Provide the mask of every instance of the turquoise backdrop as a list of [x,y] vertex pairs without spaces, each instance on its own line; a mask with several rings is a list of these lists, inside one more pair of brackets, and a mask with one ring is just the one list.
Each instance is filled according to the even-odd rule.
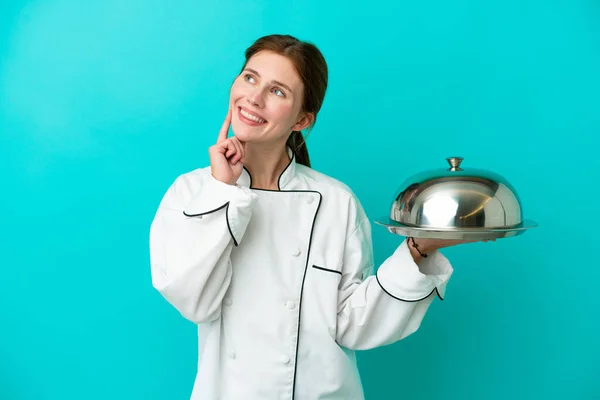
[[[385,1],[146,1],[4,0],[0,6],[0,255],[0,400],[188,399],[195,372],[197,332],[151,287],[148,248],[149,226],[161,196],[177,175],[208,164],[207,149],[215,140],[226,113],[229,86],[243,61],[243,50],[260,35],[286,32],[318,44],[330,66],[330,86],[322,112],[308,142],[314,167],[345,182],[358,194],[371,219],[387,214],[395,190],[406,177],[426,169],[446,167],[445,156],[464,156],[464,166],[490,169],[505,176],[519,190],[527,216],[541,225],[519,238],[456,247],[444,251],[456,268],[444,301],[435,301],[419,332],[400,343],[359,354],[367,399],[431,400],[600,399],[598,372],[600,315],[599,309],[598,206],[600,110],[600,2],[593,0]],[[381,263],[403,239],[373,225],[376,260]]]

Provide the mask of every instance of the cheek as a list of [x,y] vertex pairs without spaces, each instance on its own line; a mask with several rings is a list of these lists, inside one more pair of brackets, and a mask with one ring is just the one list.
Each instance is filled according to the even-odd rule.
[[291,121],[294,116],[293,108],[291,103],[283,102],[279,102],[273,106],[272,111],[272,115],[278,120],[284,122]]
[[235,103],[237,101],[242,97],[244,97],[244,93],[243,86],[239,81],[240,80],[236,80],[233,84],[230,89],[230,99],[231,103]]

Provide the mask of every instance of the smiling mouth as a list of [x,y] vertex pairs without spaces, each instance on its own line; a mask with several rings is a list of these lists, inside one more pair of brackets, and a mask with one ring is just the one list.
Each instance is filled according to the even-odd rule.
[[252,114],[245,110],[240,107],[239,108],[240,115],[246,119],[258,124],[266,123],[267,121],[253,114]]

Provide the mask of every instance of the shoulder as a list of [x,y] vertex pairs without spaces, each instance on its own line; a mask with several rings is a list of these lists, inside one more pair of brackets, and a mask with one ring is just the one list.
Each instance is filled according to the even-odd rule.
[[309,186],[314,187],[315,190],[323,191],[353,198],[358,198],[350,187],[342,181],[325,174],[321,172],[298,163],[296,167],[298,175],[306,181]]
[[323,195],[323,201],[329,202],[333,201],[339,205],[346,204],[361,218],[365,216],[364,210],[358,197],[354,191],[345,183],[340,180],[304,165],[299,164],[296,166],[298,175],[304,179],[308,187],[317,191]]
[[211,173],[210,167],[202,167],[179,174],[171,183],[166,195],[167,197],[176,198],[183,202],[189,201],[202,187],[204,183]]

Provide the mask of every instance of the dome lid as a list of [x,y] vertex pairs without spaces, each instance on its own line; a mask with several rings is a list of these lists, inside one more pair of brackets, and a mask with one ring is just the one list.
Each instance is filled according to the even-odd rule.
[[407,236],[446,239],[483,240],[507,237],[519,235],[526,230],[537,226],[536,222],[524,219],[521,201],[514,187],[503,176],[488,170],[462,167],[463,157],[448,157],[447,161],[450,167],[424,171],[405,180],[400,187],[391,206],[389,217],[374,222],[385,227],[392,233]]

